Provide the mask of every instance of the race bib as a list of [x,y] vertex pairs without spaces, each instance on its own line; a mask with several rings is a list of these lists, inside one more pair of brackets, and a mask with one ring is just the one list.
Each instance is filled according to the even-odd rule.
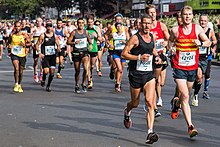
[[144,62],[140,60],[137,60],[137,64],[136,69],[138,71],[153,71],[152,63],[153,59],[153,55],[150,56],[148,61]]
[[80,42],[77,44],[75,44],[75,47],[80,49],[81,48],[87,48],[87,38],[84,38],[80,39],[75,39],[75,42],[79,40]]
[[0,41],[4,40],[3,39],[3,35],[1,33],[0,35]]
[[162,42],[164,42],[164,39],[160,39],[156,40],[156,48],[157,52],[163,52],[164,48],[162,45]]
[[115,50],[123,50],[125,46],[125,43],[122,43],[122,40],[114,40],[114,44]]
[[194,51],[190,52],[180,52],[179,55],[179,65],[184,66],[190,66],[195,65],[196,61],[195,62],[196,52]]
[[199,54],[207,54],[207,47],[199,47]]
[[55,46],[45,46],[45,55],[54,55],[55,53]]
[[66,44],[65,38],[61,36],[59,36],[59,40],[60,48],[65,48]]
[[17,55],[23,54],[23,47],[21,46],[13,46],[12,49],[12,54]]

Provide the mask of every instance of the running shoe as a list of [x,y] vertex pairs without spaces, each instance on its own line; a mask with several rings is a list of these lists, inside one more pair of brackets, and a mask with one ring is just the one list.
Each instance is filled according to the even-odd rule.
[[62,75],[61,77],[60,73],[57,73],[56,75],[58,79],[62,79]]
[[82,90],[85,94],[87,92],[87,88],[85,84],[84,86],[82,83],[81,87],[82,85]]
[[16,84],[14,86],[14,92],[19,92],[18,87],[19,89],[19,85],[17,84]]
[[162,107],[162,100],[163,99],[159,98],[157,104],[158,107]]
[[131,114],[131,110],[128,114],[127,112],[127,108],[125,108],[124,111],[124,125],[127,129],[131,127],[132,125],[131,115],[130,117]]
[[46,89],[47,92],[51,92],[51,90],[50,86],[47,86]]
[[159,137],[158,134],[157,134],[154,132],[150,133],[149,133],[146,139],[145,143],[148,144],[153,144],[153,143],[158,141]]
[[194,95],[194,93],[191,97],[192,106],[193,106],[197,107],[198,105],[198,95]]
[[100,71],[98,71],[98,76],[101,77],[102,76],[102,72]]
[[65,65],[63,64],[59,66],[63,69],[65,68]]
[[41,81],[41,86],[44,87],[45,85],[45,81]]
[[38,80],[42,81],[43,79],[43,74],[40,74],[40,79]]
[[115,91],[117,92],[121,92],[120,84],[115,84]]
[[206,99],[210,99],[210,98],[209,94],[205,91],[203,93],[203,98]]
[[180,106],[181,105],[177,106],[177,103],[179,103],[179,99],[180,98],[176,97],[172,99],[170,103],[171,105],[171,110],[172,110],[171,114],[171,118],[173,119],[177,119],[180,111]]
[[34,80],[37,84],[39,82],[38,73],[35,73],[34,76]]
[[92,81],[88,81],[88,89],[92,89],[93,85],[93,81],[91,80]]
[[190,125],[188,128],[188,133],[190,137],[191,138],[197,135],[198,135],[198,131],[195,129],[193,125]]
[[75,86],[75,93],[81,93],[79,86]]
[[161,114],[158,109],[156,109],[154,110],[155,114],[155,118],[159,117],[160,115],[161,117]]
[[23,93],[23,89],[22,89],[21,85],[18,85],[18,91],[19,93]]

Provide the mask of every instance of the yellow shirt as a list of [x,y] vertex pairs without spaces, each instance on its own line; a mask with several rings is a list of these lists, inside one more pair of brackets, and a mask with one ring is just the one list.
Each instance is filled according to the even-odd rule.
[[19,35],[13,34],[12,37],[11,46],[12,44],[11,52],[12,54],[17,56],[20,57],[25,57],[26,55],[26,47],[18,45],[22,42],[24,45],[25,43],[25,39],[23,35]]

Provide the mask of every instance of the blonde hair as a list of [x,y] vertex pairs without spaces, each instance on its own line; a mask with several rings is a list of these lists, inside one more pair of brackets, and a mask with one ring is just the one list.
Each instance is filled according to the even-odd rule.
[[193,13],[193,10],[191,6],[185,5],[187,6],[184,6],[181,10],[181,15],[183,15],[183,12],[186,10],[191,10]]
[[145,13],[147,13],[148,15],[149,9],[154,8],[156,11],[156,6],[152,4],[148,5],[147,5],[145,9]]

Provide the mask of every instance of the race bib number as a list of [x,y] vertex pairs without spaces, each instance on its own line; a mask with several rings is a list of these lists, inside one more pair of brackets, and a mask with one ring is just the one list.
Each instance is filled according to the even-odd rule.
[[13,46],[12,49],[12,54],[17,55],[19,55],[23,53],[22,50],[23,52],[23,47],[21,46]]
[[75,39],[75,42],[79,40],[79,43],[74,45],[76,46],[75,47],[80,49],[81,48],[86,48],[87,46],[87,38],[83,38],[81,39]]
[[122,40],[115,40],[114,43],[115,50],[123,50],[125,46],[125,43],[122,43]]
[[45,46],[45,55],[54,55],[55,53],[55,46]]
[[199,47],[199,54],[207,54],[207,47]]
[[153,61],[153,55],[150,56],[148,61],[144,62],[140,60],[137,60],[137,64],[136,69],[138,71],[153,71],[152,63]]
[[192,52],[180,52],[179,55],[179,65],[184,66],[190,66],[195,65],[196,61],[195,62],[196,52],[194,51]]
[[164,43],[164,39],[160,39],[156,40],[156,48],[157,52],[163,52],[164,48],[162,44],[163,41]]

